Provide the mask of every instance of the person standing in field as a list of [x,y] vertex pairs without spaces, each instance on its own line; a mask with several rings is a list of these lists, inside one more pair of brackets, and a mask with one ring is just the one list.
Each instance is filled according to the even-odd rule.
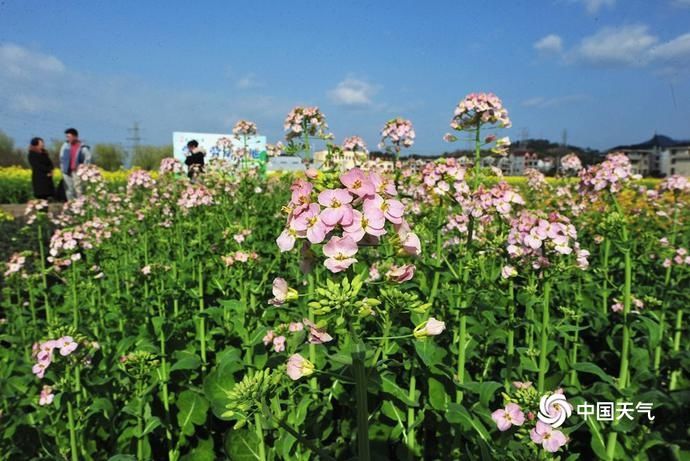
[[79,140],[79,135],[77,130],[73,128],[68,128],[65,132],[66,140],[60,150],[60,166],[62,173],[66,191],[66,197],[69,201],[75,198],[79,195],[79,186],[76,171],[80,165],[91,163],[91,155],[90,148]]
[[199,144],[196,140],[192,140],[187,143],[187,156],[184,163],[188,166],[188,177],[193,181],[204,169],[204,160],[205,152],[199,148]]
[[45,148],[44,140],[38,137],[31,139],[29,148],[28,159],[32,172],[32,187],[35,198],[40,199],[51,199],[55,197],[55,189],[53,181],[53,173],[54,165]]

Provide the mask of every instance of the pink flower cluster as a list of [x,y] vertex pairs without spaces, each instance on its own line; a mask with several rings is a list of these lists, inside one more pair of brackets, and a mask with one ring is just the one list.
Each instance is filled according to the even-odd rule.
[[[305,238],[312,244],[320,244],[330,237],[322,249],[327,258],[324,264],[331,272],[341,272],[357,261],[355,257],[359,242],[372,242],[377,243],[379,238],[387,233],[385,226],[386,222],[392,223],[398,233],[404,249],[411,254],[416,254],[421,250],[418,238],[410,230],[404,218],[404,205],[394,197],[398,194],[395,186],[391,181],[374,172],[365,172],[357,167],[340,175],[340,182],[344,187],[317,191],[311,182],[299,179],[293,183],[291,200],[285,209],[289,212],[287,227],[276,240],[281,251],[290,251],[294,246],[297,238]],[[335,235],[337,231],[342,231],[342,235]]]
[[58,266],[69,266],[73,262],[79,261],[81,258],[80,250],[89,250],[101,244],[103,240],[108,239],[112,236],[111,224],[97,217],[71,229],[59,229],[54,232],[50,239],[48,261]]
[[159,174],[180,174],[184,173],[184,169],[182,164],[176,159],[172,157],[167,157],[162,159],[159,168]]
[[675,253],[672,258],[665,258],[662,264],[664,268],[668,268],[675,264],[676,265],[686,265],[690,266],[690,255],[688,255],[688,249],[681,247],[675,250]]
[[283,144],[280,141],[275,144],[267,144],[266,147],[267,155],[270,157],[276,157],[282,155],[284,148]]
[[[613,298],[614,304],[610,307],[613,312],[619,313],[624,311],[624,305],[618,298]],[[641,300],[631,295],[631,300],[632,304],[635,308],[639,310],[644,308],[644,302]]]
[[288,141],[305,135],[323,138],[331,137],[326,132],[328,128],[324,114],[320,111],[318,107],[303,107],[299,106],[292,109],[285,119],[284,128],[287,132],[286,137]]
[[49,405],[53,402],[55,395],[51,392],[53,391],[52,387],[48,385],[44,385],[40,393],[39,398],[39,405],[43,406]]
[[565,174],[577,174],[582,168],[582,164],[578,156],[572,153],[564,156],[561,160],[561,168]]
[[28,218],[27,220],[27,224],[33,224],[35,221],[38,213],[48,212],[48,201],[43,199],[36,199],[28,201],[24,214],[24,216]]
[[80,182],[89,184],[100,185],[104,184],[104,180],[99,168],[93,164],[82,164],[77,168],[76,175]]
[[524,175],[527,177],[528,187],[533,190],[537,191],[541,191],[547,188],[548,186],[545,176],[537,170],[532,168],[528,168],[524,170]]
[[504,108],[500,99],[492,93],[472,93],[468,95],[459,103],[454,112],[454,116],[450,124],[452,128],[459,131],[475,129],[479,125],[497,125],[504,128],[510,127],[511,125],[507,110]]
[[659,186],[662,191],[683,192],[690,192],[690,182],[687,177],[679,175],[673,175],[664,179]]
[[245,263],[251,260],[253,261],[258,259],[258,254],[255,252],[251,252],[237,251],[229,255],[223,256],[222,259],[227,268],[233,265],[238,262],[241,263]]
[[386,142],[390,142],[394,148],[399,149],[403,147],[409,148],[413,145],[416,135],[411,121],[399,117],[394,119],[387,121],[381,132],[381,140],[378,147],[383,148],[386,144]]
[[135,189],[151,189],[155,186],[156,182],[148,171],[142,170],[135,170],[128,176],[127,185],[127,189],[128,193],[132,193]]
[[364,141],[361,137],[357,136],[350,136],[343,141],[342,148],[345,151],[349,151],[366,155],[368,154],[368,150],[366,145]]
[[61,356],[69,356],[73,351],[77,349],[78,345],[71,336],[64,336],[56,340],[50,340],[40,343],[35,343],[33,346],[32,356],[36,359],[36,362],[32,368],[32,372],[40,379],[43,378],[46,370],[53,361],[53,350],[58,349]]
[[21,271],[24,267],[27,258],[19,253],[13,253],[10,259],[7,263],[7,269],[3,274],[5,278],[7,278]]
[[633,174],[630,161],[625,154],[620,152],[608,154],[606,160],[599,164],[591,166],[586,169],[580,171],[579,175],[580,179],[580,189],[581,193],[592,191],[599,192],[597,191],[608,190],[612,193],[618,192],[624,185],[632,179],[639,179],[640,176]]
[[580,249],[577,239],[577,231],[568,218],[552,211],[547,217],[540,213],[523,210],[518,217],[512,220],[507,242],[507,250],[510,257],[514,259],[518,259],[531,264],[535,270],[551,266],[553,258],[574,253],[576,258],[576,265],[583,270],[588,266],[589,251]]
[[214,199],[211,191],[202,185],[189,185],[182,193],[177,203],[179,207],[183,208],[184,210],[188,210],[197,207],[214,205]]
[[253,122],[245,120],[239,120],[234,126],[232,130],[233,135],[237,137],[242,136],[247,136],[256,135],[258,131],[257,129],[257,125]]
[[414,197],[424,200],[437,196],[451,196],[459,193],[464,195],[469,192],[469,188],[465,180],[465,168],[459,164],[455,158],[443,158],[433,162],[427,162],[423,167],[421,173],[422,185],[421,183],[422,190],[418,190]]

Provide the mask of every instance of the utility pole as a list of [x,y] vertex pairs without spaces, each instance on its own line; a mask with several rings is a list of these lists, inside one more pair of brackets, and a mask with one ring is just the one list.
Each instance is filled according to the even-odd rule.
[[134,157],[139,148],[141,140],[139,122],[135,121],[132,128],[127,129],[132,134],[126,140],[131,142],[127,168],[130,167]]
[[562,142],[560,151],[558,155],[557,154],[556,169],[556,174],[558,174],[561,169],[561,158],[566,155],[567,151],[567,129],[563,129],[562,134]]

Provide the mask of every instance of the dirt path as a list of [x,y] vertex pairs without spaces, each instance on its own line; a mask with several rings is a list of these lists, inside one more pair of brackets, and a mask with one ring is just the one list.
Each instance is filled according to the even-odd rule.
[[[0,204],[0,209],[4,212],[9,214],[16,218],[23,217],[27,204]],[[56,212],[61,210],[63,205],[62,203],[50,203],[49,206],[50,211]]]

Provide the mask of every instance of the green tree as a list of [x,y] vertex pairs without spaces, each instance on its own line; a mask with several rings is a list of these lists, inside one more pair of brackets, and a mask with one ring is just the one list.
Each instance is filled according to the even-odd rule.
[[154,170],[158,168],[162,159],[164,158],[173,156],[173,145],[156,146],[150,145],[146,145],[144,146],[140,146],[135,150],[132,163],[132,166],[139,167],[146,170]]
[[2,131],[0,131],[0,166],[28,166],[26,155],[21,149],[15,148],[13,139]]
[[115,171],[119,169],[123,166],[125,155],[124,149],[120,145],[114,144],[96,144],[94,147],[94,158],[93,163],[107,171]]

